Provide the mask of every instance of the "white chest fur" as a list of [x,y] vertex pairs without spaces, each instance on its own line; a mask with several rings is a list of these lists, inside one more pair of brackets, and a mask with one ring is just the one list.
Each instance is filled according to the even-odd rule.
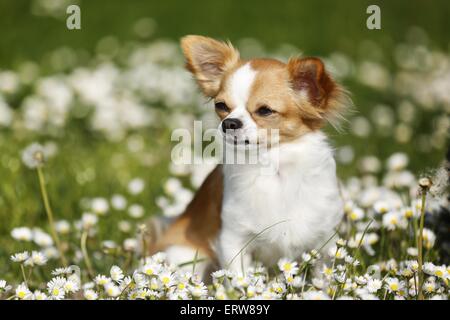
[[291,143],[280,145],[277,155],[279,163],[277,173],[270,175],[262,174],[259,165],[241,165],[227,164],[223,165],[224,175],[224,194],[222,212],[222,229],[219,238],[218,255],[225,268],[234,257],[246,244],[249,240],[258,235],[245,250],[248,255],[252,253],[265,263],[271,264],[284,256],[295,258],[306,250],[320,247],[333,233],[333,229],[341,219],[343,211],[343,204],[340,197],[336,175],[336,167],[332,151],[322,133],[317,132],[306,135]]

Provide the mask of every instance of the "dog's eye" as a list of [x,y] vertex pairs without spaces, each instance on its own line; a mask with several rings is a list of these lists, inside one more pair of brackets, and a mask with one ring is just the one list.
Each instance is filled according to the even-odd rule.
[[215,102],[215,107],[217,111],[224,112],[229,112],[230,110],[228,106],[223,102],[217,102],[216,104]]
[[259,116],[263,116],[264,117],[268,116],[274,113],[275,113],[275,111],[266,106],[261,106],[263,107],[258,108],[256,112]]

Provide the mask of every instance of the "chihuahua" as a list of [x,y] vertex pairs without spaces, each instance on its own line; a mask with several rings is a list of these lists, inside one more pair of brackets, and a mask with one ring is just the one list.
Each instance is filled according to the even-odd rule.
[[204,272],[214,265],[237,272],[249,266],[255,259],[269,266],[274,264],[282,257],[297,258],[304,252],[319,248],[332,235],[343,214],[343,201],[340,195],[333,151],[321,129],[328,121],[339,118],[349,102],[345,90],[334,81],[319,58],[292,58],[286,63],[273,59],[241,59],[239,53],[231,44],[196,35],[189,35],[181,39],[181,45],[186,61],[186,67],[193,75],[202,93],[215,102],[215,111],[221,120],[219,128],[226,139],[232,136],[233,143],[248,146],[258,146],[265,130],[278,130],[278,143],[270,142],[268,151],[269,159],[276,154],[278,165],[274,174],[263,174],[258,165],[220,164],[207,177],[182,215],[168,225],[151,247],[151,252],[164,251],[169,262],[177,264],[198,260],[197,271]]

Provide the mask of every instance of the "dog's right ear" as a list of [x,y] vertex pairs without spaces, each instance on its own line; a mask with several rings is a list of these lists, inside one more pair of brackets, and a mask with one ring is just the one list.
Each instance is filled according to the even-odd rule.
[[210,97],[215,97],[219,91],[221,82],[224,72],[238,63],[239,59],[239,52],[229,43],[222,42],[206,37],[194,35],[189,35],[181,38],[181,45],[186,61],[186,67],[195,77],[197,82],[205,96]]

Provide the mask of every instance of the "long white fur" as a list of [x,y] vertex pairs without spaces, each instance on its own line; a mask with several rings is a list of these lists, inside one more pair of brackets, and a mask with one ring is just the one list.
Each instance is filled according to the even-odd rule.
[[[237,271],[251,263],[252,255],[257,256],[258,260],[270,265],[275,263],[281,257],[295,258],[305,251],[317,248],[333,234],[333,229],[342,217],[343,203],[340,197],[333,151],[327,142],[324,134],[320,132],[314,132],[304,135],[295,141],[283,144],[269,150],[269,160],[279,161],[278,172],[272,175],[263,174],[260,165],[223,164],[224,188],[222,212],[222,226],[217,245],[217,253],[222,267]],[[248,137],[256,136],[257,126],[245,108],[256,72],[247,63],[231,77],[232,98],[236,108],[228,117],[238,117],[245,124],[241,131]],[[240,255],[239,253],[257,233],[257,237]],[[267,228],[265,232],[258,234]]]
[[[307,250],[316,249],[334,233],[334,228],[343,216],[343,203],[340,197],[332,148],[328,145],[325,134],[319,132],[311,132],[294,141],[269,149],[268,156],[271,161],[279,161],[278,170],[274,175],[263,174],[260,164],[223,164],[224,190],[221,216],[223,225],[215,246],[221,267],[240,272],[242,266],[246,267],[251,263],[253,255],[267,265],[272,265],[281,257],[295,258]],[[236,107],[227,118],[238,118],[243,122],[242,135],[252,140],[257,138],[257,126],[246,108],[249,95],[256,73],[248,63],[237,70],[230,80],[233,102]],[[174,246],[166,250],[169,261],[173,263],[182,263],[193,259],[195,251],[188,247]],[[202,264],[197,270],[202,275],[205,271],[207,266]],[[258,236],[239,254],[252,238]]]

